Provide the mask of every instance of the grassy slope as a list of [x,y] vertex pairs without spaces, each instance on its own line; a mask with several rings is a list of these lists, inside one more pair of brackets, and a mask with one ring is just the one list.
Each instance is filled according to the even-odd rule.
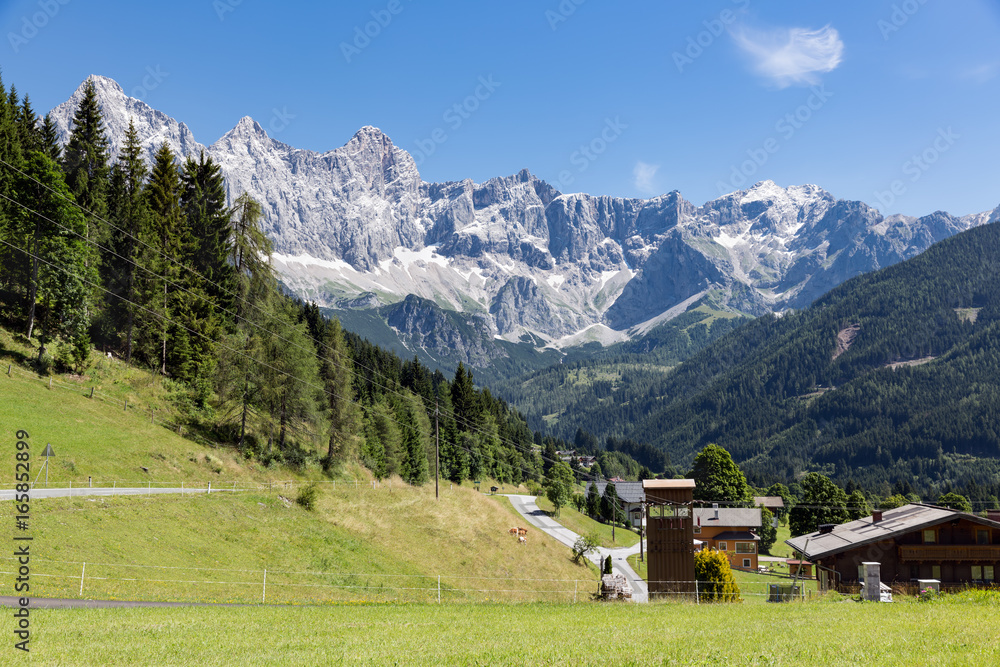
[[135,664],[188,665],[195,655],[201,664],[438,664],[463,665],[558,664],[628,664],[817,665],[979,665],[1000,663],[1000,643],[993,624],[998,604],[958,601],[929,604],[897,603],[892,605],[819,603],[772,605],[629,605],[625,604],[549,605],[355,605],[324,608],[202,608],[135,610],[32,611],[32,659],[42,664]]
[[[445,488],[437,502],[432,488],[408,488],[396,480],[394,484],[324,487],[314,513],[279,498],[279,492],[136,498],[37,499],[32,503],[33,573],[51,575],[31,580],[35,596],[78,596],[82,563],[86,562],[85,598],[162,599],[256,602],[261,600],[263,568],[268,570],[268,602],[304,602],[346,600],[436,600],[439,574],[445,600],[527,599],[532,591],[550,591],[534,598],[568,600],[576,588],[589,591],[596,577],[587,567],[571,564],[568,549],[541,534],[521,546],[508,533],[510,513],[493,499],[465,487]],[[4,579],[2,590],[9,594],[10,577]],[[497,594],[489,589],[521,592]],[[183,583],[179,581],[228,583]]]

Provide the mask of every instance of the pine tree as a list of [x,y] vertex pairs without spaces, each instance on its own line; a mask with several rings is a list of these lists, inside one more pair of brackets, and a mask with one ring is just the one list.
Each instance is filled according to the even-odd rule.
[[61,160],[62,154],[62,149],[59,144],[58,129],[50,112],[44,117],[42,125],[40,129],[40,150],[57,163]]
[[109,194],[109,219],[115,226],[108,241],[108,251],[102,260],[105,288],[116,297],[108,298],[107,317],[108,335],[113,338],[123,352],[127,363],[131,362],[133,350],[133,334],[136,317],[136,289],[138,274],[142,273],[138,264],[141,258],[140,239],[148,239],[149,213],[143,191],[147,170],[143,157],[143,151],[134,123],[131,119],[125,140],[113,169]]
[[460,431],[473,432],[481,426],[482,412],[478,396],[474,386],[472,372],[460,361],[451,388],[451,395],[457,424]]
[[359,417],[353,391],[353,361],[350,357],[339,320],[335,318],[326,323],[319,346],[320,374],[324,386],[330,430],[326,457],[323,465],[328,469],[336,459],[349,455],[348,446],[358,429]]
[[[88,79],[85,85],[83,97],[74,115],[70,137],[63,156],[63,169],[66,175],[66,182],[76,201],[86,211],[87,229],[86,238],[96,242],[103,242],[107,231],[101,221],[107,214],[106,200],[110,173],[108,162],[108,141],[105,134],[104,123],[93,80]],[[88,261],[96,261],[96,256]]]
[[226,205],[225,183],[219,165],[202,152],[198,161],[190,157],[185,162],[183,172],[183,190],[181,204],[187,218],[187,222],[196,243],[191,258],[192,268],[207,280],[203,288],[220,307],[229,310],[234,306],[232,294],[233,286],[232,266],[229,262],[230,213]]
[[27,335],[30,339],[36,330],[40,343],[38,358],[41,362],[49,342],[62,341],[76,350],[77,362],[82,361],[88,347],[89,307],[88,299],[96,279],[93,268],[87,265],[88,247],[82,236],[86,233],[84,218],[74,205],[58,165],[42,153],[37,151],[31,154],[25,173],[25,178],[21,179],[18,200],[32,202],[30,207],[21,209],[19,228],[32,231],[25,237],[25,248],[31,257],[31,269],[27,292],[26,326]]

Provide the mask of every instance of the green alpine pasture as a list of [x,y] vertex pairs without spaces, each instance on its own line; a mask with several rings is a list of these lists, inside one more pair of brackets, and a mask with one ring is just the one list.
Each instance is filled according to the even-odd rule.
[[60,610],[33,611],[32,661],[38,664],[154,664],[159,665],[226,664],[492,665],[701,665],[790,666],[847,665],[891,667],[987,665],[1000,663],[1000,636],[994,631],[999,596],[962,596],[931,603],[866,604],[851,602],[788,603],[779,605],[609,604],[370,604],[321,607],[274,607]]

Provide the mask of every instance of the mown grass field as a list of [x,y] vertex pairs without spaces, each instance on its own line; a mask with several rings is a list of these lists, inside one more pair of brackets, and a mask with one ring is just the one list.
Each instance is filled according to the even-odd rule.
[[[146,664],[153,665],[225,664],[504,665],[746,665],[793,666],[842,665],[874,666],[1000,665],[1000,636],[995,630],[997,598],[988,601],[974,602],[967,598],[927,604],[912,602],[880,605],[848,602],[822,602],[775,605],[611,604],[352,605],[300,608],[259,607],[84,610],[41,610],[32,612],[32,662],[39,664]],[[5,646],[1,650],[8,657],[12,648]]]

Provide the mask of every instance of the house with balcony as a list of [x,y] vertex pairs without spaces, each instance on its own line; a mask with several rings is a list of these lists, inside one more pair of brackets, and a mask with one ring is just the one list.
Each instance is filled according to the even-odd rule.
[[943,588],[973,585],[994,585],[1000,564],[1000,514],[992,513],[986,518],[959,511],[926,504],[908,504],[895,509],[873,512],[872,516],[839,525],[824,525],[816,532],[786,540],[788,545],[817,565],[821,588],[852,589],[863,579],[863,562],[880,562],[881,581],[891,584],[908,584],[927,579],[939,580]]
[[716,505],[710,508],[694,508],[694,539],[701,542],[700,549],[714,549],[726,554],[732,568],[755,571],[758,569],[758,550],[759,538],[755,531],[761,527],[761,512],[759,508],[720,508]]

